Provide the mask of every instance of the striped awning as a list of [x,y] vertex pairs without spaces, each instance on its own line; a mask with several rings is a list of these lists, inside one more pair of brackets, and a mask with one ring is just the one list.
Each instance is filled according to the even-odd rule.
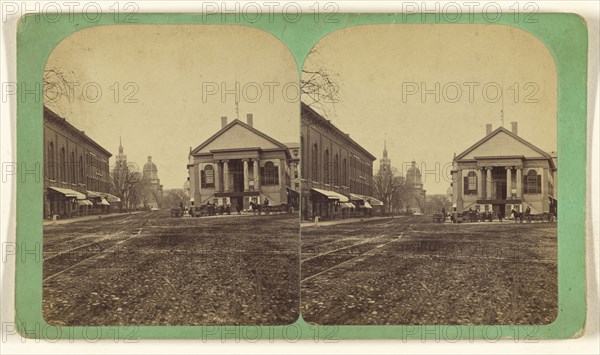
[[346,203],[340,203],[341,208],[349,208],[354,209],[355,207],[353,203],[349,202],[344,202]]
[[372,209],[372,206],[368,203],[370,202],[365,201],[363,206],[361,206],[361,207],[369,209]]
[[341,203],[349,202],[349,201],[348,197],[342,194],[332,191],[314,188],[311,189],[311,190],[326,197],[331,200],[336,200],[340,202]]
[[107,194],[106,197],[107,201],[110,203],[117,203],[121,202],[121,199],[111,194]]
[[79,206],[93,206],[93,203],[91,201],[87,200],[78,200],[77,202]]
[[79,199],[77,200],[82,200],[86,199],[86,195],[77,191],[69,189],[64,188],[50,187],[48,188],[65,196],[65,197],[74,198]]

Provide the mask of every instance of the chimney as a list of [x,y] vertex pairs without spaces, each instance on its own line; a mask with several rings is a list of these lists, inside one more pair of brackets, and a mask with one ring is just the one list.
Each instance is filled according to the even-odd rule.
[[489,135],[492,131],[492,124],[486,124],[486,135]]
[[251,127],[253,127],[253,115],[254,114],[250,113],[248,114],[247,115],[247,124]]
[[227,118],[226,116],[222,116],[221,119],[221,125],[223,129],[227,124]]
[[512,133],[516,135],[518,135],[518,122],[514,121],[516,122],[511,122],[512,128]]

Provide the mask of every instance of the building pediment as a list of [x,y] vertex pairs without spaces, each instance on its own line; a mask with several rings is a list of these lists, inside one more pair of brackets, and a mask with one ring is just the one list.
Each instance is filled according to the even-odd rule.
[[274,149],[288,149],[283,144],[250,126],[238,120],[235,120],[229,124],[215,134],[192,151],[191,155],[201,155],[217,151],[218,152],[237,150],[255,150],[259,148],[263,150]]
[[530,159],[551,159],[548,154],[527,141],[504,128],[500,127],[460,154],[456,158],[457,161],[470,160],[489,160],[490,164],[495,159],[513,160],[516,162],[525,158]]

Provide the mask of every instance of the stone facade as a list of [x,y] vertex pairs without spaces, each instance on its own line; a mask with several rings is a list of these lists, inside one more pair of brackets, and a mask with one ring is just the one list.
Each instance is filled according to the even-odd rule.
[[513,132],[501,127],[492,132],[488,126],[488,134],[481,140],[454,158],[453,180],[452,185],[453,204],[459,213],[468,210],[491,211],[497,216],[508,217],[513,207],[523,212],[528,206],[533,214],[548,212],[555,213],[557,204],[556,195],[556,183],[557,167],[553,157],[517,135],[517,124],[513,121]]
[[291,191],[290,185],[291,181],[290,177],[297,165],[291,157],[289,147],[266,135],[253,127],[253,119],[250,113],[245,123],[237,119],[227,124],[227,117],[222,117],[222,128],[211,137],[190,152],[189,157],[188,169],[191,205],[198,206],[209,204],[224,205],[230,204],[233,211],[250,209],[250,202],[263,203],[265,198],[269,200],[269,205],[274,206],[289,203]]

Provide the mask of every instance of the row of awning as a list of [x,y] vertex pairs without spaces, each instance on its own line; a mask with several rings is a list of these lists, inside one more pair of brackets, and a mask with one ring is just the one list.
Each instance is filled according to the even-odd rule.
[[77,201],[79,206],[91,206],[95,205],[88,199],[98,199],[97,204],[103,206],[108,206],[112,203],[117,203],[121,202],[121,199],[111,194],[92,191],[86,191],[86,194],[70,189],[54,187],[49,187],[49,189],[61,194],[68,198],[75,198]]
[[383,202],[373,197],[361,195],[350,193],[350,198],[342,194],[332,191],[314,188],[311,189],[311,190],[321,195],[326,197],[330,200],[339,201],[341,208],[357,208],[351,201],[355,201],[360,203],[360,207],[364,208],[371,209],[375,206],[384,206]]

